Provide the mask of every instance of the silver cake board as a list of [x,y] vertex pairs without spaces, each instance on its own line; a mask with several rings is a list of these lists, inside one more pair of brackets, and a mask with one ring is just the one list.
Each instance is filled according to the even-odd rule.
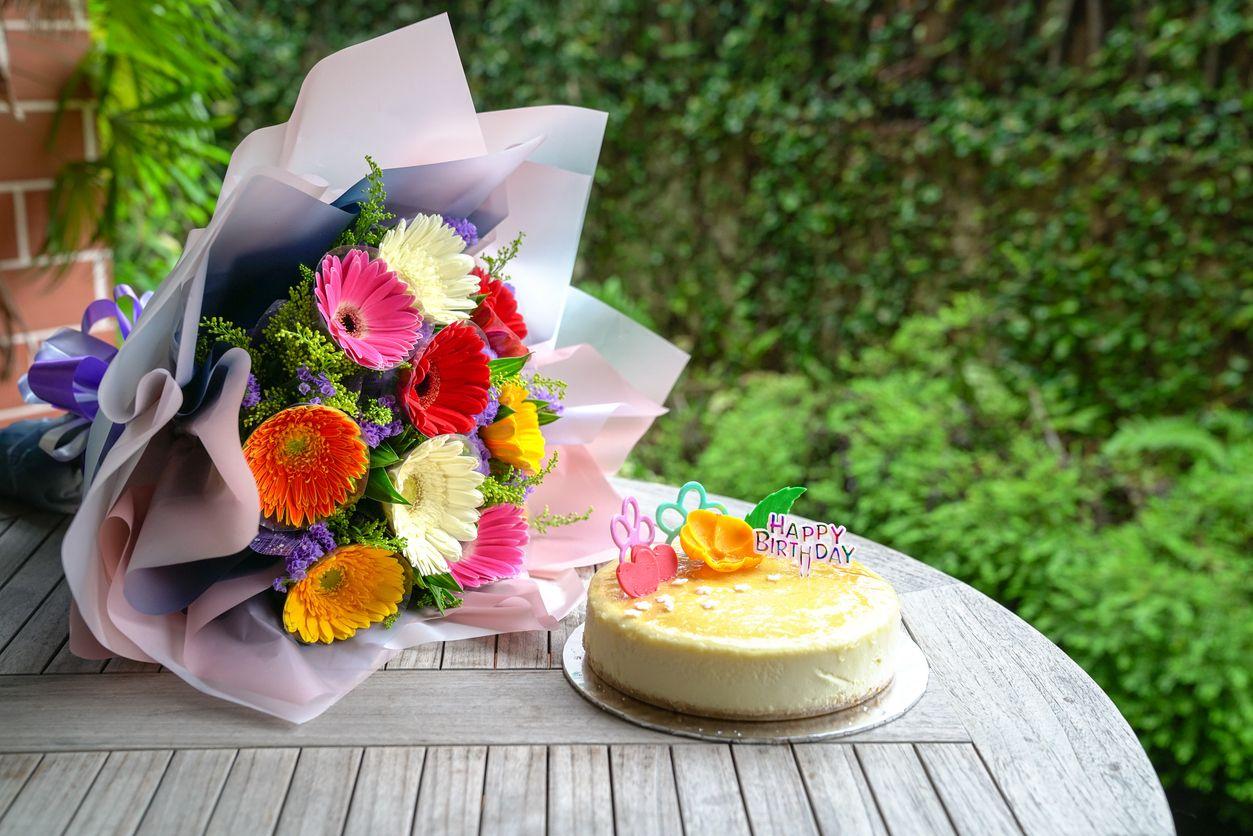
[[569,637],[564,647],[562,658],[565,676],[578,693],[598,707],[629,722],[651,729],[681,736],[719,742],[762,744],[827,740],[851,735],[884,725],[903,715],[919,701],[926,689],[930,671],[925,656],[915,642],[902,631],[897,652],[897,669],[892,682],[880,693],[861,703],[843,710],[810,718],[773,721],[750,721],[709,718],[677,712],[644,702],[621,692],[604,682],[586,663],[583,644],[584,625],[580,625]]

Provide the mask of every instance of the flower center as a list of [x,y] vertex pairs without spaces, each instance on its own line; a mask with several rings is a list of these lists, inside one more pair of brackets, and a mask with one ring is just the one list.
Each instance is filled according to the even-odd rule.
[[343,568],[337,566],[329,569],[320,574],[318,581],[320,591],[324,593],[333,593],[343,584],[345,572]]
[[345,333],[352,336],[361,336],[366,330],[364,318],[360,310],[354,306],[345,303],[340,305],[336,312],[335,319]]
[[440,389],[440,377],[437,368],[430,368],[422,379],[415,384],[414,389],[420,404],[424,408],[429,407],[438,397]]
[[318,450],[321,446],[317,437],[306,427],[295,427],[288,430],[281,440],[277,448],[286,466],[291,467],[300,467],[310,463],[316,459]]

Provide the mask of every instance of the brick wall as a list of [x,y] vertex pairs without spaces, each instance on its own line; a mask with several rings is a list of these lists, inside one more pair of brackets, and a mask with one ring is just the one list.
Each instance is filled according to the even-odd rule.
[[0,337],[14,352],[13,372],[0,380],[0,427],[19,419],[54,414],[48,408],[23,404],[15,384],[37,346],[49,333],[64,325],[76,326],[87,303],[107,294],[110,286],[109,253],[94,247],[53,258],[42,255],[53,178],[62,165],[75,159],[91,159],[96,152],[92,105],[84,95],[73,98],[54,139],[50,132],[60,93],[89,45],[88,26],[81,14],[69,3],[65,15],[54,19],[37,19],[19,9],[6,8],[2,34],[8,57],[8,96],[0,96],[0,285],[14,304],[20,318],[18,334]]

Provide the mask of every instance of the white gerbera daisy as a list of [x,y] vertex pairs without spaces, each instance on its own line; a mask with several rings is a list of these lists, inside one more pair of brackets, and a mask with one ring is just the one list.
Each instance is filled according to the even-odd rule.
[[382,237],[378,247],[380,256],[390,269],[406,282],[425,316],[437,324],[444,325],[468,318],[475,305],[472,298],[479,290],[479,281],[471,272],[475,261],[464,253],[465,241],[437,215],[417,215],[409,224],[402,220]]
[[396,534],[407,539],[405,555],[421,575],[430,575],[448,571],[448,559],[461,559],[462,543],[475,540],[483,497],[478,489],[485,477],[476,470],[478,463],[476,458],[466,454],[462,439],[454,434],[431,437],[414,449],[403,462],[391,470],[391,476],[399,492],[409,501],[409,505],[384,503],[384,510]]

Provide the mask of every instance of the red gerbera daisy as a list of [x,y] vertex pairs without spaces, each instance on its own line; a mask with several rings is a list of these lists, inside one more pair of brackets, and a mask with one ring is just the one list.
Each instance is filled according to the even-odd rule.
[[406,415],[418,431],[428,436],[455,433],[465,434],[474,430],[476,417],[485,409],[488,401],[489,377],[488,362],[483,350],[483,341],[470,325],[454,324],[443,328],[431,341],[409,371],[401,377],[398,394]]
[[526,323],[518,310],[514,292],[502,281],[492,278],[488,272],[479,266],[472,271],[480,280],[479,294],[485,294],[472,316],[473,321],[486,333],[491,348],[501,357],[522,356],[528,352],[522,342],[527,335]]

